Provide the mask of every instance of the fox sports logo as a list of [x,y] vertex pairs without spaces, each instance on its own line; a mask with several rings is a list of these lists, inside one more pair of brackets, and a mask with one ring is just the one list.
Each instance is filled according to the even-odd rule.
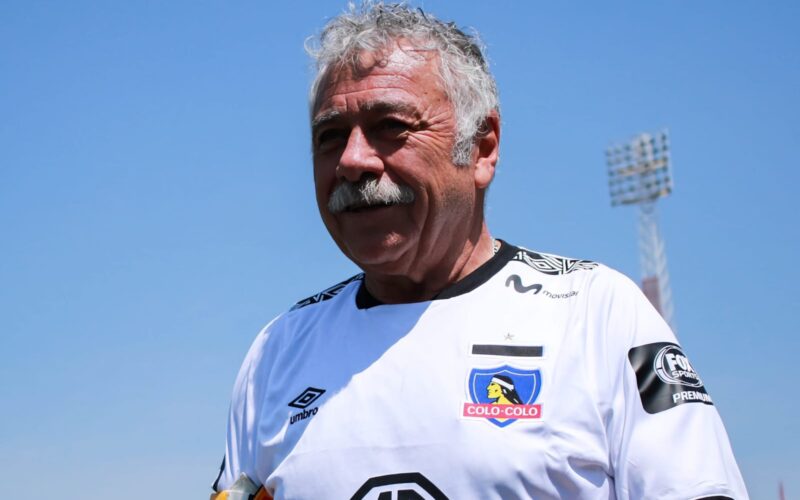
[[703,383],[699,376],[690,363],[688,359],[684,354],[679,346],[675,345],[669,345],[659,350],[654,359],[654,369],[657,376],[664,382],[668,384],[679,385],[689,387],[702,387]]

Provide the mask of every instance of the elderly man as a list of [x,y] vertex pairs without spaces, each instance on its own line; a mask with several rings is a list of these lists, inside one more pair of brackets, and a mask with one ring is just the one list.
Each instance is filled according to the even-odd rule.
[[484,220],[484,202],[498,158],[500,123],[496,88],[477,42],[457,28],[404,6],[365,4],[332,20],[321,33],[317,50],[318,74],[311,90],[311,126],[316,197],[322,219],[340,250],[364,272],[302,301],[270,323],[257,337],[243,364],[234,387],[224,464],[214,487],[216,499],[298,499],[675,498],[746,498],[747,494],[717,412],[701,381],[666,325],[632,282],[602,265],[530,251],[492,237]]

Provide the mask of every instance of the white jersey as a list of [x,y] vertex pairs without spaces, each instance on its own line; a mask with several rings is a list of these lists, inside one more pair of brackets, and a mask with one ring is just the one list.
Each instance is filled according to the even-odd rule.
[[600,264],[537,253],[505,244],[491,260],[429,302],[383,305],[371,298],[360,275],[301,302],[271,322],[257,337],[244,362],[234,387],[224,465],[214,488],[222,492],[244,473],[275,499],[505,499],[542,498],[633,499],[748,498],[716,407],[667,325],[631,280]]

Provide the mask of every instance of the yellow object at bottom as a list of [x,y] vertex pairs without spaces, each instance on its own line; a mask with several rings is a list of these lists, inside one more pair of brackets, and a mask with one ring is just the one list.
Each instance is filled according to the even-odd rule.
[[241,475],[231,487],[231,488],[218,493],[214,493],[210,496],[210,500],[272,500],[272,497],[267,492],[263,486],[258,487],[244,474]]
[[[272,498],[262,486],[253,496],[242,492],[231,492],[229,489],[222,492],[212,494],[209,500],[272,500]],[[231,496],[230,494],[234,495],[236,496]]]

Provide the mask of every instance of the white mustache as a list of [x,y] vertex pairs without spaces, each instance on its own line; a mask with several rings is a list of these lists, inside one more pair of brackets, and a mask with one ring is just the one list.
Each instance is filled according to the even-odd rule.
[[385,176],[379,179],[373,178],[368,178],[355,183],[344,181],[334,189],[328,201],[327,208],[331,213],[336,214],[348,210],[363,208],[377,205],[381,206],[412,203],[416,196],[409,186],[394,183]]

